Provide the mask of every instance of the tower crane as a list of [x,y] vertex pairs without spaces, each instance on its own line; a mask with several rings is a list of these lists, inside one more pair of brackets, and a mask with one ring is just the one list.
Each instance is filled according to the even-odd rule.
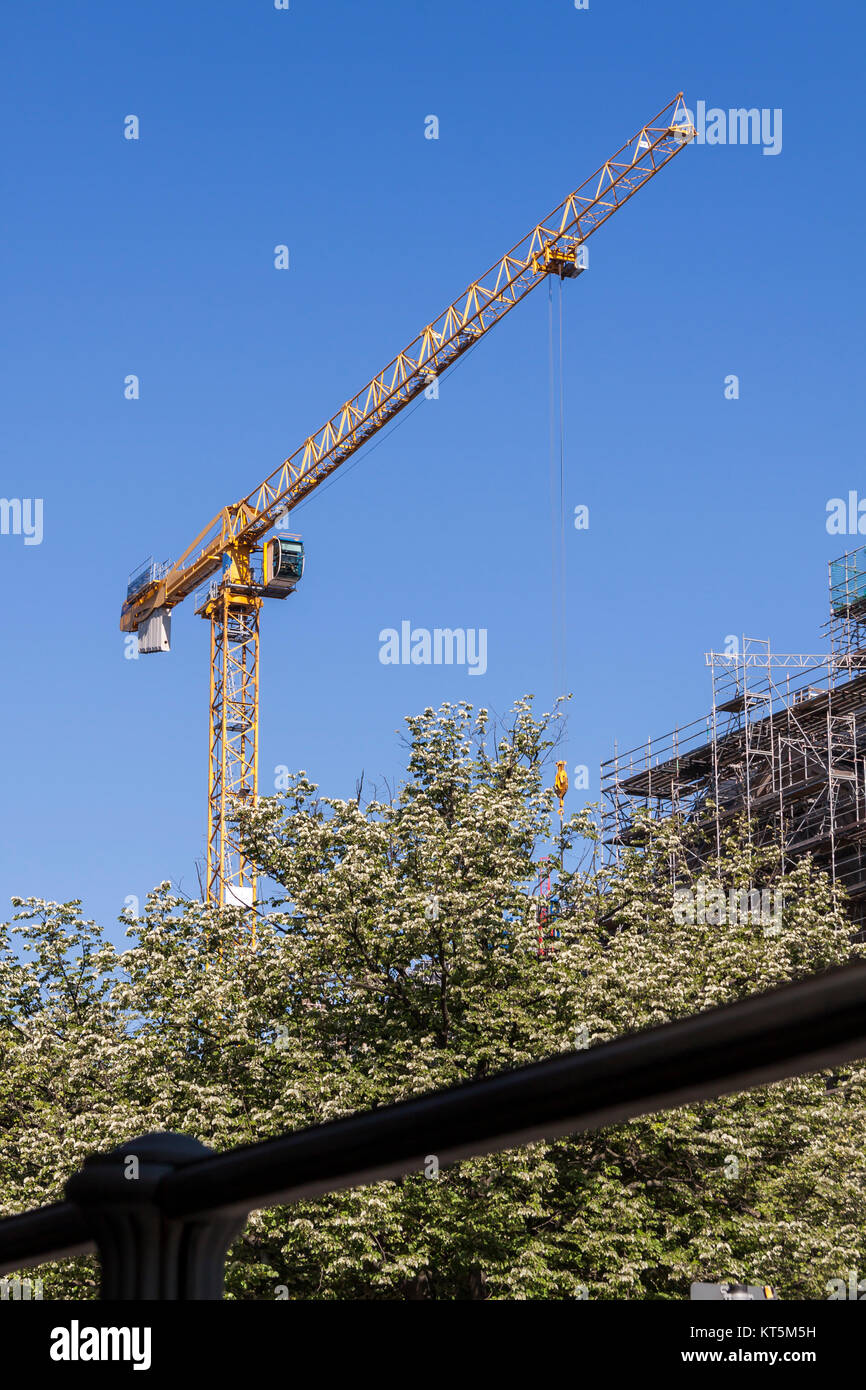
[[289,513],[387,424],[549,275],[574,279],[586,266],[581,248],[589,236],[663,168],[696,135],[681,92],[674,99],[435,319],[399,354],[253,490],[215,516],[174,562],[147,561],[130,579],[120,621],[122,632],[137,633],[140,653],[169,651],[171,609],[196,594],[195,611],[210,623],[209,769],[206,896],[221,906],[251,909],[256,899],[255,867],[244,856],[238,825],[239,808],[256,802],[258,765],[260,612],[265,598],[288,598],[303,573],[303,545],[299,536],[285,534]]

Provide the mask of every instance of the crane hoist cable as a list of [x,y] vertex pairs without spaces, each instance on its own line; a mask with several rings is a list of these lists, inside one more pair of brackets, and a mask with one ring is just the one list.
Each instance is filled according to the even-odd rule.
[[559,506],[560,540],[560,598],[561,620],[561,693],[567,693],[567,645],[565,515],[565,438],[564,415],[564,369],[563,346],[564,300],[562,279],[559,284],[559,478],[560,485]]
[[558,653],[559,649],[559,622],[557,597],[557,554],[558,538],[556,492],[555,442],[555,394],[553,286],[551,279],[548,284],[548,313],[547,317],[548,337],[548,424],[549,448],[550,558],[551,608],[551,644],[553,675],[553,700],[560,694]]
[[288,514],[393,420],[546,278],[574,278],[584,269],[579,247],[695,138],[696,131],[680,92],[636,134],[432,321],[385,367],[251,491],[213,517],[174,562],[148,562],[130,577],[120,619],[121,631],[138,633],[140,653],[169,651],[171,610],[186,598],[197,594],[196,612],[210,623],[209,763],[206,890],[208,901],[253,912],[256,896],[256,869],[246,856],[239,828],[241,809],[257,805],[259,745],[259,615],[265,598],[289,598],[303,573],[303,542],[299,536],[281,534]]
[[566,553],[565,542],[565,457],[564,434],[564,366],[563,340],[564,298],[561,278],[557,295],[557,326],[555,330],[553,279],[549,283],[548,308],[549,435],[550,502],[551,518],[551,619],[554,698],[565,695],[567,691]]

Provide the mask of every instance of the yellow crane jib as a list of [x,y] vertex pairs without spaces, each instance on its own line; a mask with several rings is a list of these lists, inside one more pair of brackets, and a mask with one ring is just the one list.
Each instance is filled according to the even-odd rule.
[[550,274],[573,279],[585,268],[584,242],[696,136],[681,92],[624,145],[430,323],[397,356],[248,494],[216,515],[172,564],[149,561],[131,577],[121,612],[120,630],[138,634],[142,653],[169,651],[171,609],[194,593],[196,612],[211,623],[207,899],[246,910],[255,903],[255,872],[245,859],[236,831],[238,806],[256,802],[258,761],[259,617],[264,598],[287,598],[303,572],[303,547],[299,537],[266,538],[287,514],[384,427]]

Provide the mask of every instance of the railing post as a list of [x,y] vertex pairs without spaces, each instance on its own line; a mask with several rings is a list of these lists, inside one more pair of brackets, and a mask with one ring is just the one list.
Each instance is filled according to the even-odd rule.
[[223,1295],[225,1257],[230,1244],[245,1226],[246,1216],[201,1213],[191,1218],[166,1216],[158,1204],[158,1185],[164,1177],[180,1168],[210,1156],[213,1151],[191,1137],[170,1133],[152,1133],[107,1152],[88,1156],[82,1169],[66,1183],[66,1198],[81,1210],[99,1251],[101,1266],[101,1297],[105,1300],[219,1300]]

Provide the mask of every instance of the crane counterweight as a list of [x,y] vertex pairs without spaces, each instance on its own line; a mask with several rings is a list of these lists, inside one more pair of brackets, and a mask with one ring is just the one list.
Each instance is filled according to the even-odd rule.
[[138,649],[140,654],[166,653],[170,651],[171,617],[169,610],[165,608],[157,608],[142,623],[138,630]]

